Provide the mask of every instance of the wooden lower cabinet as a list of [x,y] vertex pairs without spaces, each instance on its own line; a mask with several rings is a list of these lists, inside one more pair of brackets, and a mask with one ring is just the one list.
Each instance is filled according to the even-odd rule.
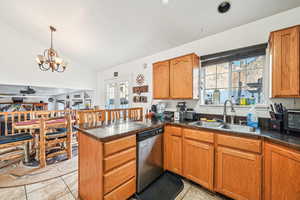
[[165,127],[164,140],[164,169],[168,170],[177,174],[182,175],[182,129],[178,127],[171,126],[167,126]]
[[207,188],[208,189],[213,190],[213,178],[214,152],[214,145],[205,143],[194,140],[184,138],[183,143],[183,176]]
[[[210,190],[215,191],[237,200],[300,200],[300,152],[289,148],[278,145],[265,142],[262,149],[262,140],[258,139],[236,136],[208,131],[183,128],[172,126],[166,126],[164,137],[164,165],[165,169],[171,171],[197,183]],[[264,163],[264,171],[263,168],[263,161]]]
[[169,137],[168,135],[167,147],[168,151],[167,152],[168,161],[167,162],[167,168],[168,170],[180,175],[182,175],[182,137],[171,135]]
[[128,136],[108,142],[102,142],[84,133],[79,132],[79,175],[78,173],[79,195],[80,199],[85,200],[126,200],[136,192],[136,136]]
[[225,147],[217,146],[216,181],[216,190],[221,193],[234,199],[239,200],[261,200],[262,170],[262,159],[261,155],[246,152]]
[[300,199],[300,152],[295,151],[281,146],[268,143],[265,144],[264,173],[264,200],[296,200]]
[[183,176],[209,189],[213,190],[213,176],[214,152],[213,137],[213,133],[205,132],[198,131],[189,129],[184,129],[177,127],[166,126],[165,131],[165,169],[175,173]]
[[135,193],[136,189],[136,178],[132,178],[127,182],[122,185],[116,189],[115,190],[104,197],[104,200],[114,200],[127,199]]

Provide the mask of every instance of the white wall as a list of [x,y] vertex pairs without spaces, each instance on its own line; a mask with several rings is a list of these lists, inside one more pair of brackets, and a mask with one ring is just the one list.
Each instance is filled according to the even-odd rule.
[[[195,41],[181,46],[158,53],[154,55],[139,59],[128,63],[122,64],[98,73],[97,84],[97,96],[96,104],[103,106],[105,103],[105,96],[104,83],[106,79],[112,79],[114,70],[118,72],[120,76],[132,77],[133,81],[135,78],[134,74],[141,73],[145,75],[147,84],[150,86],[150,92],[152,89],[152,63],[162,60],[194,52],[200,56],[232,49],[244,47],[267,42],[270,32],[276,30],[294,25],[300,24],[300,7],[275,15],[244,25]],[[198,112],[218,114],[222,114],[224,108],[218,107],[200,106],[198,102],[191,101],[190,104],[193,104]],[[276,100],[282,102],[289,107],[300,107],[300,102],[297,100]],[[269,117],[265,107],[260,109],[260,116]],[[248,109],[242,108],[237,111],[237,115],[245,115]],[[264,95],[268,97],[268,84],[266,85],[266,92]],[[151,104],[151,99],[148,104],[144,104],[145,107],[149,108]],[[269,76],[270,75],[266,74],[265,80],[267,84]],[[145,63],[149,66],[145,69],[143,67]],[[174,105],[174,103],[168,101],[169,103]],[[151,98],[151,93],[149,95]]]
[[40,71],[35,61],[36,55],[42,53],[44,49],[49,48],[50,42],[50,37],[49,40],[49,44],[41,44],[29,36],[21,34],[21,33],[5,23],[0,21],[0,25],[1,29],[0,34],[0,42],[1,46],[0,55],[0,84],[28,85],[37,86],[42,86],[63,88],[82,89],[96,89],[96,72],[84,64],[76,62],[73,58],[68,58],[63,55],[60,56],[66,59],[69,63],[68,69],[63,73],[44,72]]

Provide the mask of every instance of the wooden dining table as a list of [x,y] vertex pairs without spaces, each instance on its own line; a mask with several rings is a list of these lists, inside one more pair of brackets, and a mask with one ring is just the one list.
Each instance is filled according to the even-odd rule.
[[[34,119],[30,120],[24,121],[14,123],[13,126],[14,129],[17,130],[24,130],[29,129],[33,130],[36,129],[40,129],[40,119]],[[46,122],[47,127],[59,128],[63,126],[67,123],[67,120],[63,117],[59,117],[61,118],[55,118],[45,119],[45,124]]]
[[[39,131],[41,127],[41,119],[33,119],[31,120],[23,121],[14,123],[12,128],[16,130],[16,131],[29,130],[32,135],[33,131],[37,141],[40,141],[40,139],[38,139],[40,131]],[[67,123],[67,119],[64,117],[60,117],[56,118],[44,119],[46,124],[47,128],[61,128],[65,127]],[[31,149],[30,145],[29,147],[28,145],[25,150],[25,162],[29,160]],[[45,149],[45,142],[38,142],[39,146],[39,149]],[[33,145],[36,145],[35,141]],[[75,120],[71,122],[73,123]],[[36,158],[38,159],[38,155]],[[46,161],[41,161],[44,162]]]

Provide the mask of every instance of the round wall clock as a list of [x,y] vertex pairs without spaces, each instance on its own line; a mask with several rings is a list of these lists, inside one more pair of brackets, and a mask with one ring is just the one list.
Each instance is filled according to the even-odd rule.
[[136,83],[139,85],[145,84],[144,83],[145,79],[143,74],[138,74],[136,79]]

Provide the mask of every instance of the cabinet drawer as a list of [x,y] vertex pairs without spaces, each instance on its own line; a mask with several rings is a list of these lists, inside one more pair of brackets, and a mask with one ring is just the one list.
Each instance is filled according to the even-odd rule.
[[132,161],[104,175],[104,194],[106,194],[110,192],[127,181],[136,176],[136,160]]
[[214,133],[206,131],[199,130],[187,129],[183,129],[183,134],[184,138],[205,142],[212,143],[214,142]]
[[125,200],[129,198],[131,196],[136,192],[136,178],[132,178],[127,182],[122,185],[110,193],[105,196],[104,199],[105,200]]
[[129,148],[136,146],[136,136],[134,135],[126,137],[116,140],[109,142],[104,143],[104,155],[105,157]]
[[135,159],[136,157],[136,147],[134,147],[127,150],[122,151],[118,153],[117,153],[105,158],[104,161],[104,172],[107,172],[130,161]]
[[176,136],[180,136],[181,138],[182,134],[182,128],[173,126],[167,126],[165,129],[166,133],[168,133],[170,135]]
[[218,134],[217,137],[217,144],[242,150],[258,153],[261,153],[261,141],[259,140],[246,138],[234,136]]

